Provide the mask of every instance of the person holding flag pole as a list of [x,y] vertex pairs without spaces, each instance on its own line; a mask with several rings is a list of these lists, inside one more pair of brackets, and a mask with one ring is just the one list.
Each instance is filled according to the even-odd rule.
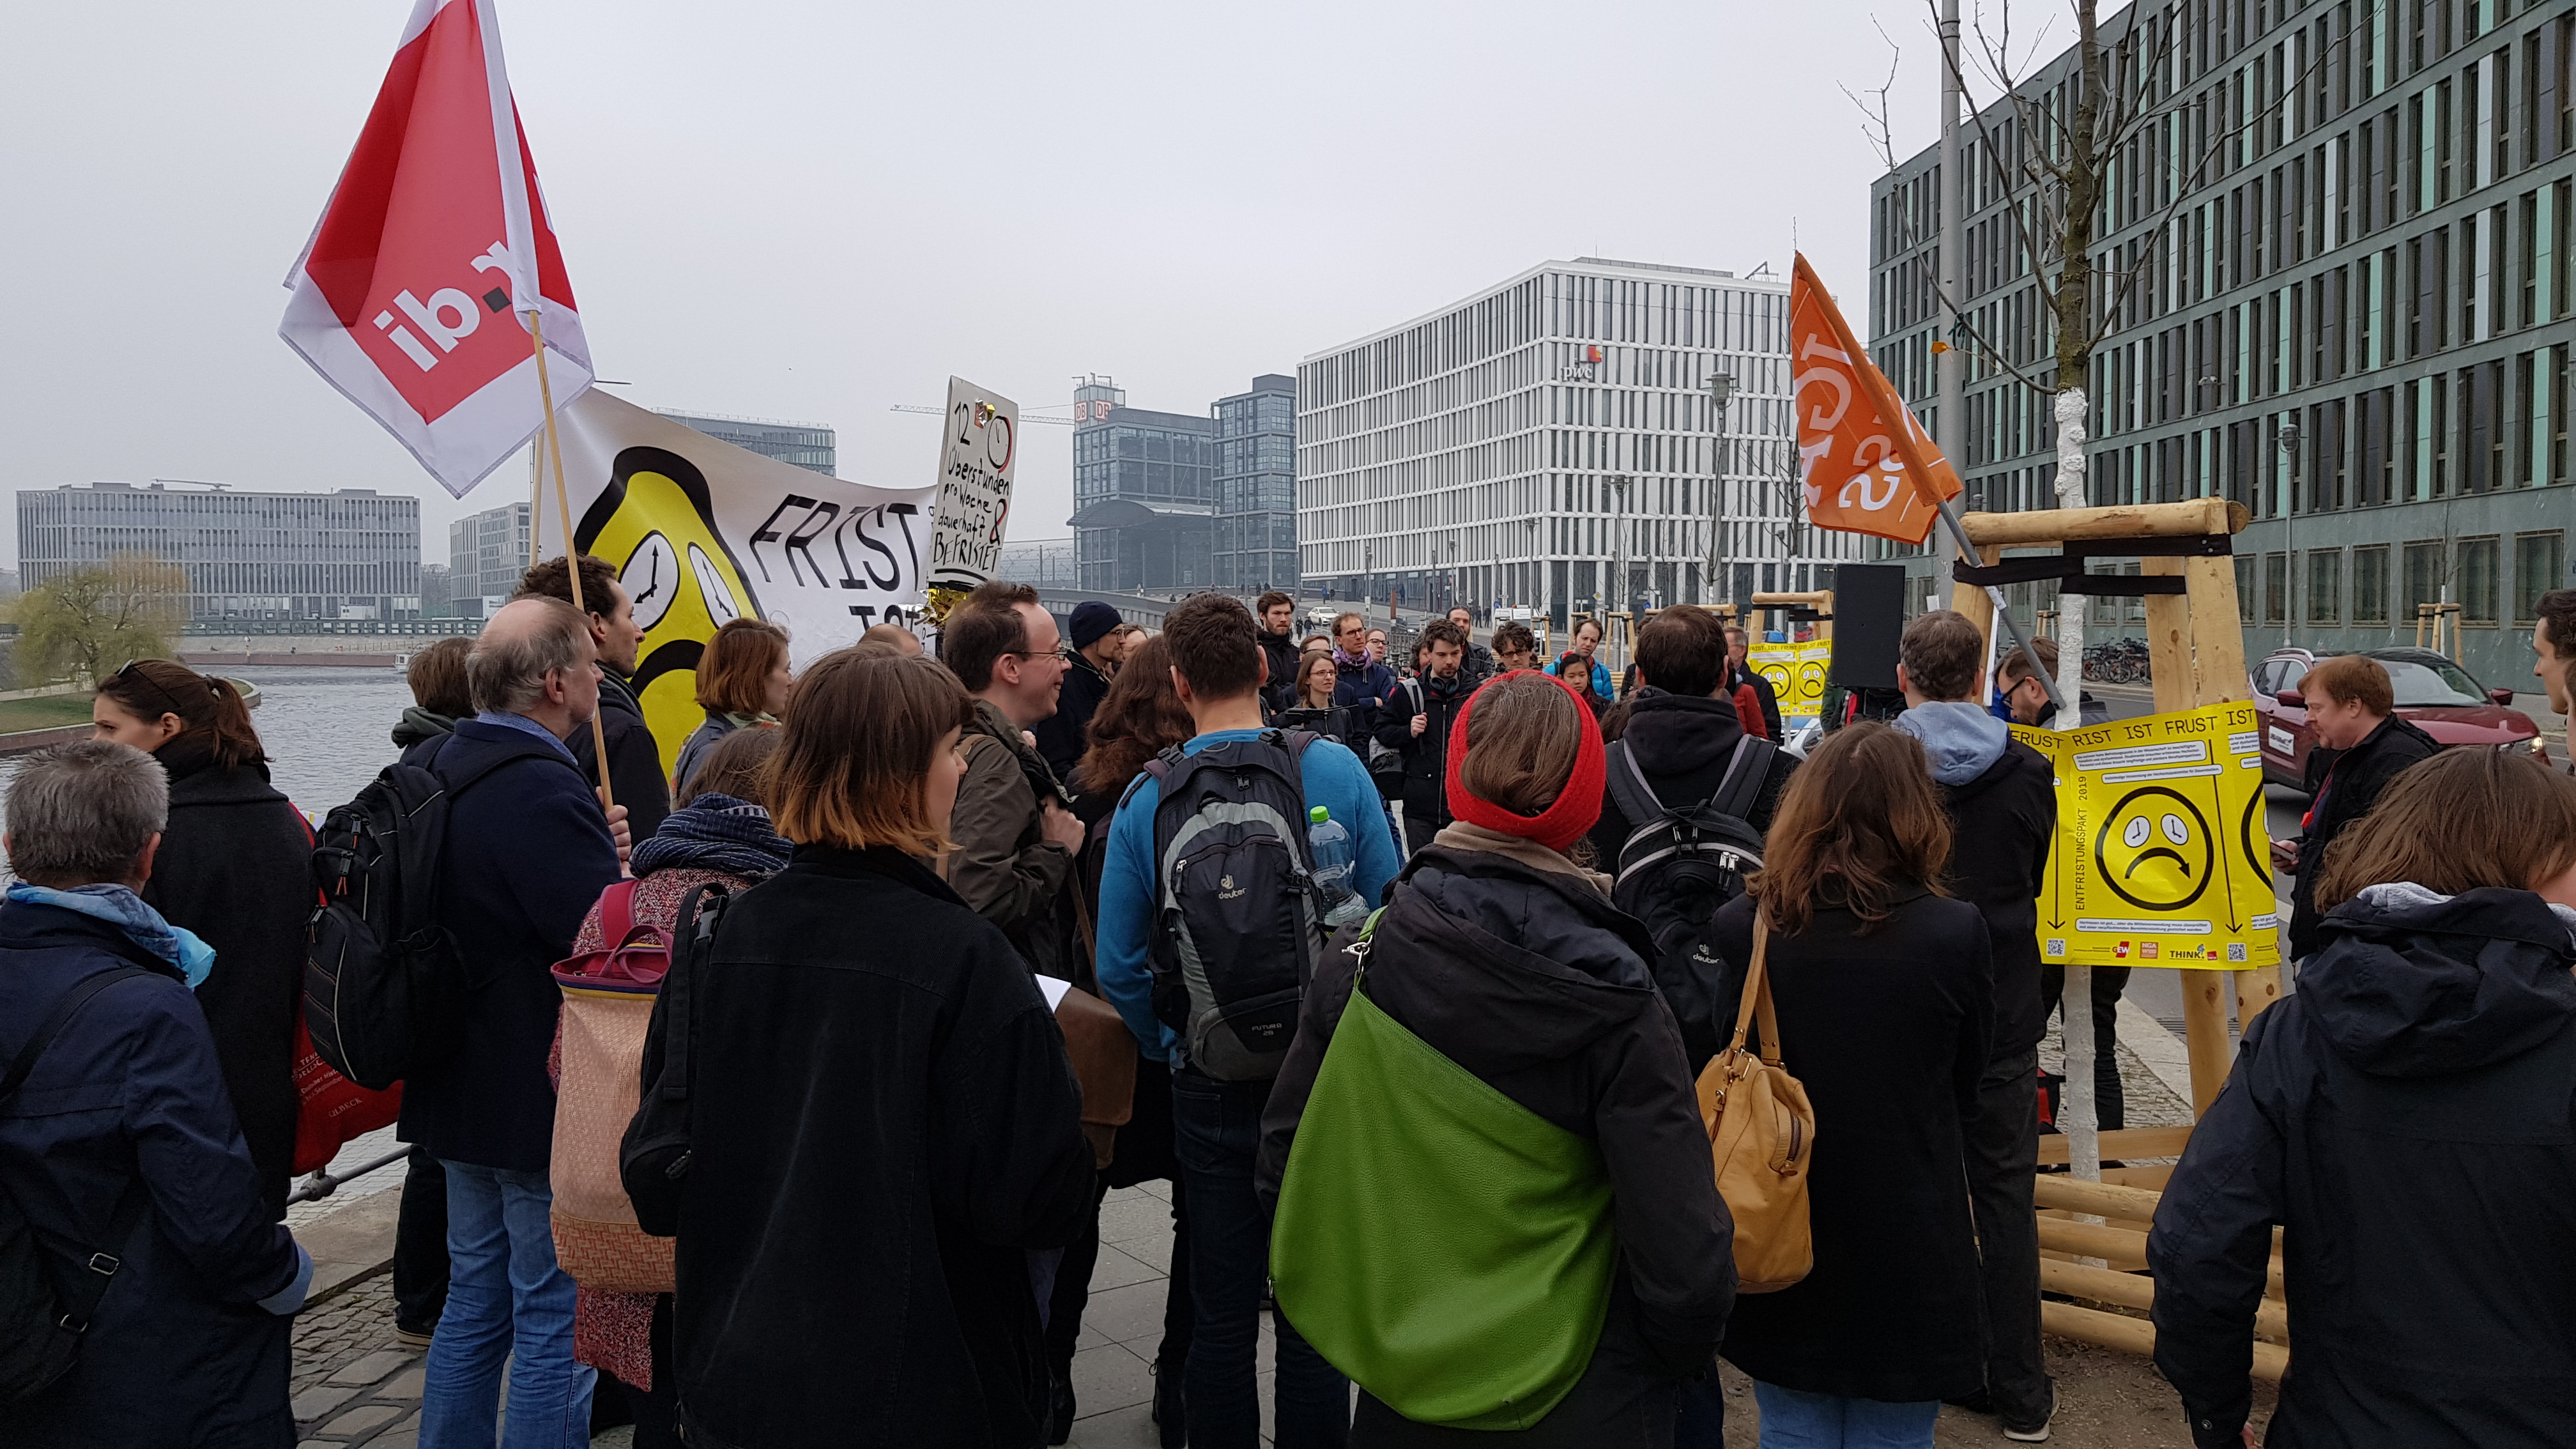
[[[573,1284],[554,1259],[548,1165],[554,1104],[545,1073],[557,998],[548,969],[620,862],[610,844],[624,817],[603,774],[597,796],[607,827],[577,804],[565,810],[556,772],[575,768],[563,741],[588,713],[595,758],[606,761],[590,639],[560,637],[562,603],[522,599],[493,621],[468,662],[482,714],[457,729],[521,781],[507,798],[461,794],[439,870],[476,898],[454,912],[461,950],[479,969],[459,1055],[409,1082],[402,1130],[446,1163],[452,1290],[426,1365],[420,1437],[424,1449],[551,1449],[588,1443],[594,1373],[573,1358]],[[396,437],[450,493],[461,498],[542,428],[553,466],[575,617],[587,617],[554,418],[558,375],[568,405],[594,380],[585,337],[506,73],[494,0],[416,0],[374,104],[307,246],[286,280],[291,295],[279,333],[320,375]],[[504,1361],[510,1378],[506,1424],[498,1411]],[[468,826],[497,810],[517,823]]]

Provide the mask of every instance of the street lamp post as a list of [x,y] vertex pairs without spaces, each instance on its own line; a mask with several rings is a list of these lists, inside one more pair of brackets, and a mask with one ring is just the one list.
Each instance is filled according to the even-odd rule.
[[[1627,555],[1628,543],[1626,524],[1628,494],[1633,479],[1624,473],[1604,479],[1606,486],[1616,491],[1617,502],[1614,506],[1614,591],[1609,592],[1604,608],[1606,629],[1609,621],[1607,617],[1627,610],[1630,602]],[[1613,665],[1614,671],[1625,664],[1625,642],[1614,652]]]
[[1718,373],[1708,379],[1706,389],[1713,406],[1717,447],[1708,509],[1710,525],[1707,571],[1703,599],[1711,605],[1719,601],[1719,576],[1722,565],[1723,550],[1721,541],[1723,500],[1726,489],[1729,438],[1727,432],[1728,406],[1737,381],[1732,374]]
[[2287,476],[2283,492],[2284,549],[2284,625],[2283,648],[2292,645],[2299,606],[2296,587],[2299,571],[2295,551],[2294,530],[2298,485],[2298,448],[2301,438],[2296,420],[2285,420],[2279,431],[2279,446],[2287,461]]

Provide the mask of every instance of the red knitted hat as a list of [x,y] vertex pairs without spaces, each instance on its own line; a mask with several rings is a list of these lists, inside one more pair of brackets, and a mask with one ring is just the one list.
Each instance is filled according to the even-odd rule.
[[[1471,718],[1483,694],[1505,679],[1532,672],[1520,671],[1488,681],[1463,705],[1447,739],[1446,792],[1452,815],[1458,820],[1537,842],[1561,853],[1592,828],[1600,817],[1606,776],[1604,747],[1588,709],[1578,710],[1576,726],[1581,745],[1567,783],[1547,809],[1536,817],[1521,815],[1470,794],[1462,782],[1462,768],[1471,729]],[[1555,675],[1536,673],[1581,703],[1584,696],[1572,685]]]

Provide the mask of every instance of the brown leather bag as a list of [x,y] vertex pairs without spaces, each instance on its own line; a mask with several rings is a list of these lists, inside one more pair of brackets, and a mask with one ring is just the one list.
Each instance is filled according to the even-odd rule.
[[1104,1170],[1113,1162],[1116,1130],[1132,1118],[1138,1057],[1137,1044],[1116,1009],[1094,994],[1077,987],[1067,989],[1055,1011],[1081,1091],[1081,1127],[1095,1154],[1095,1170]]
[[[1781,1291],[1804,1278],[1814,1265],[1807,1188],[1816,1130],[1815,1115],[1802,1086],[1782,1065],[1779,1029],[1767,977],[1768,907],[1757,911],[1753,953],[1730,1046],[1705,1067],[1696,1082],[1701,1115],[1710,1135],[1717,1187],[1734,1221],[1734,1255],[1741,1293]],[[1759,1050],[1746,1051],[1748,1028],[1759,1018]]]

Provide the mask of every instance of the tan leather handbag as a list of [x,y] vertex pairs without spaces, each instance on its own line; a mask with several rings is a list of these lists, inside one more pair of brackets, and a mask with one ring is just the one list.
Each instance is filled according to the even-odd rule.
[[1055,1012],[1081,1091],[1081,1130],[1094,1151],[1096,1170],[1105,1170],[1114,1158],[1116,1131],[1132,1117],[1138,1056],[1137,1044],[1116,1009],[1099,997],[1078,987],[1067,989]]
[[[1767,976],[1768,907],[1757,912],[1753,951],[1731,1044],[1705,1067],[1696,1082],[1701,1115],[1710,1135],[1717,1187],[1734,1221],[1734,1256],[1741,1293],[1778,1292],[1802,1280],[1814,1265],[1807,1190],[1817,1123],[1803,1087],[1782,1065],[1779,1030]],[[1759,1019],[1759,1051],[1746,1050],[1747,1030]]]

